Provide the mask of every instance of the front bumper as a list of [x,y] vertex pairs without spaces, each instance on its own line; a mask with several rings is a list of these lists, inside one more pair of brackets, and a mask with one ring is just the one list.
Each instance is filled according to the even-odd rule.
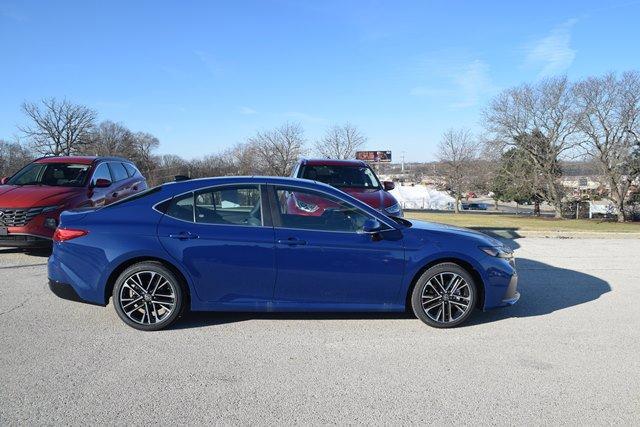
[[506,291],[503,297],[502,302],[504,306],[514,305],[520,298],[520,294],[517,290],[517,286],[518,278],[517,273],[514,273],[510,281]]
[[28,234],[18,234],[11,233],[9,234],[0,236],[0,247],[32,248],[47,248],[51,247],[52,243],[51,238],[39,236]]
[[45,225],[47,220],[55,219],[55,224],[58,224],[60,212],[52,212],[37,215],[28,221],[25,225],[17,226],[7,226],[8,235],[0,235],[0,247],[38,248],[51,247],[52,238],[55,231],[55,227]]

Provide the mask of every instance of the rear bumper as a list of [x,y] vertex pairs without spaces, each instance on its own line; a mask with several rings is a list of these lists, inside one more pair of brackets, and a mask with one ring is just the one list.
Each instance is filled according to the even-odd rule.
[[85,300],[79,296],[75,289],[69,284],[61,282],[55,280],[50,278],[49,281],[49,287],[52,292],[57,296],[62,299],[95,305],[101,305],[94,302],[89,301]]

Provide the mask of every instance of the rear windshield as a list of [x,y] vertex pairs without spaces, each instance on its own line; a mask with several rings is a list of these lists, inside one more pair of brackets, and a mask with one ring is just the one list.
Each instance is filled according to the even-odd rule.
[[85,164],[59,163],[31,163],[22,169],[9,179],[8,184],[19,186],[38,185],[64,187],[84,187],[87,181],[91,165]]
[[110,204],[103,207],[103,209],[111,207],[128,203],[137,200],[141,199],[158,192],[162,189],[162,185],[155,187],[140,192],[126,198],[122,199]]
[[381,184],[371,169],[365,166],[349,166],[307,165],[302,168],[300,176],[302,178],[318,181],[337,187],[361,188],[374,189],[381,189]]

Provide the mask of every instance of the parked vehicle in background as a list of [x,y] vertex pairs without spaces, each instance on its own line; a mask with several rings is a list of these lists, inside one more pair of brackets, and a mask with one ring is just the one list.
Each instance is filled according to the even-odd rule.
[[134,194],[147,188],[147,184],[145,178],[131,161],[114,157],[44,157],[34,161],[23,168],[11,177],[2,178],[0,182],[0,247],[45,247],[50,245],[62,211],[75,208],[103,206]]
[[488,205],[484,203],[474,203],[476,202],[468,203],[464,203],[463,201],[462,205],[462,209],[465,210],[486,210],[488,209]]
[[[372,169],[366,162],[358,160],[302,159],[294,169],[292,176],[298,178],[313,180],[328,184],[341,190],[388,215],[402,217],[403,213],[399,203],[389,192],[395,187],[392,181],[380,181]],[[292,208],[311,215],[321,215],[325,208],[315,203],[313,199],[307,200],[303,198],[290,197],[289,202]]]
[[[61,297],[102,305],[112,300],[116,312],[126,324],[141,330],[157,330],[169,326],[187,309],[198,311],[372,311],[401,312],[410,308],[423,322],[436,327],[454,327],[466,321],[476,307],[486,309],[514,304],[518,299],[516,270],[512,251],[500,242],[478,232],[444,225],[387,216],[357,199],[328,185],[307,180],[273,177],[226,177],[168,183],[136,196],[99,209],[64,212],[54,238],[53,252],[47,264],[51,290]],[[303,214],[280,202],[292,193],[316,198],[333,207],[317,217]]]

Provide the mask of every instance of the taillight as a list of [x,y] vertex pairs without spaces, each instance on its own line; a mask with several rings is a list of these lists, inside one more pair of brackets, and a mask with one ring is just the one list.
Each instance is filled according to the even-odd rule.
[[54,233],[53,238],[54,242],[62,242],[70,240],[87,235],[88,231],[85,230],[73,229],[57,228]]

